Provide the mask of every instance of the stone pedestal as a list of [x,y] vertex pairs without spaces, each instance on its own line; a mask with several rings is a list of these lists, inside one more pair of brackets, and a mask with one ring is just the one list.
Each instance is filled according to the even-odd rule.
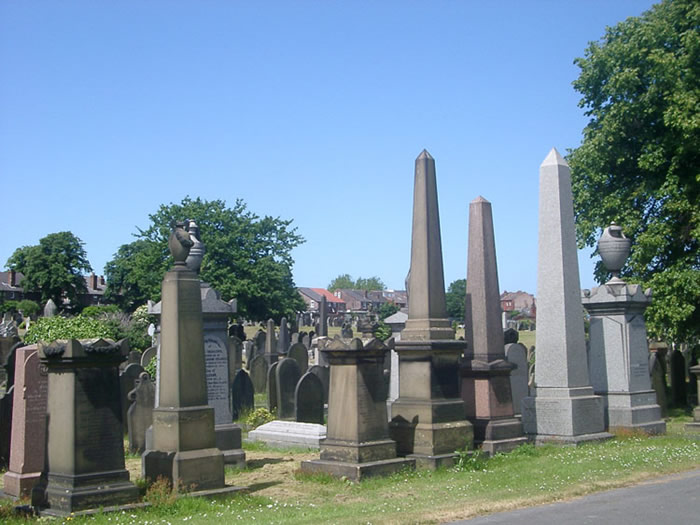
[[467,417],[474,426],[474,442],[485,452],[492,455],[498,452],[507,452],[526,442],[521,421],[514,416],[510,376],[514,366],[506,361],[498,279],[493,222],[491,204],[481,196],[470,203],[469,225],[468,261],[465,309],[465,332],[467,344],[464,361],[460,370],[461,381],[461,396],[464,401]]
[[14,396],[11,448],[9,468],[3,479],[5,494],[17,498],[27,497],[40,479],[45,460],[48,388],[48,384],[46,366],[40,366],[37,345],[16,349],[16,358],[15,388],[20,394]]
[[572,444],[613,437],[605,431],[602,398],[595,395],[589,379],[581,300],[570,173],[568,164],[553,148],[540,167],[538,252],[536,365],[535,369],[536,397],[525,397],[522,403],[524,432],[538,442],[551,441]]
[[171,481],[178,491],[206,491],[224,488],[224,458],[216,443],[214,409],[208,405],[200,284],[198,276],[181,263],[177,262],[175,268],[166,273],[163,283],[162,302],[160,367],[162,380],[158,383],[159,395],[159,406],[153,410],[152,449],[146,450],[142,457],[143,477],[153,480],[162,477]]
[[48,368],[48,383],[46,483],[45,490],[35,490],[32,496],[33,505],[44,508],[43,514],[65,515],[90,509],[111,507],[133,503],[138,499],[138,489],[129,480],[129,473],[125,468],[119,385],[118,366],[126,357],[129,346],[122,342],[115,343],[107,340],[59,341],[39,347],[40,363]]
[[621,428],[636,429],[655,434],[664,433],[667,425],[661,418],[661,409],[657,403],[656,395],[651,386],[649,370],[649,354],[643,312],[651,301],[651,293],[644,294],[639,285],[628,285],[615,277],[606,284],[590,291],[584,290],[582,301],[590,316],[590,342],[588,359],[591,383],[596,395],[603,397],[605,425],[610,429]]
[[[693,422],[685,425],[686,430],[696,432],[700,432],[700,403],[693,409]],[[695,376],[698,388],[698,392],[700,392],[700,365],[696,365],[689,369],[690,373]]]
[[388,348],[378,340],[372,339],[364,347],[360,339],[353,339],[348,346],[341,340],[335,340],[324,350],[331,367],[327,438],[321,442],[320,460],[303,461],[301,467],[304,472],[324,472],[334,476],[357,480],[372,476],[390,474],[404,468],[415,468],[415,460],[397,457],[396,444],[389,436],[386,414],[386,388],[383,378],[383,361]]

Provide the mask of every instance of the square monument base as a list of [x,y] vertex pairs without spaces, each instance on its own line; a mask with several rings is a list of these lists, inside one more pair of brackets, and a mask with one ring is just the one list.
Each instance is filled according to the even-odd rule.
[[522,400],[523,413],[522,417],[523,427],[526,434],[537,443],[554,442],[574,445],[589,441],[609,439],[613,436],[605,431],[603,409],[603,399],[599,396],[593,395],[592,387],[568,388],[546,387],[537,387],[537,397],[527,397]]
[[10,497],[19,499],[30,496],[33,488],[39,483],[41,476],[41,472],[31,473],[18,473],[9,471],[4,474],[3,479],[4,486],[3,490],[4,494]]
[[524,435],[523,430],[522,422],[519,418],[511,417],[513,418],[493,419],[483,420],[477,419],[473,421],[475,438],[475,446],[480,446],[482,451],[490,455],[501,453],[510,452],[519,446],[528,442],[528,438]]
[[89,509],[97,509],[101,507],[108,507],[121,506],[135,503],[138,498],[138,488],[129,481],[129,473],[125,470],[93,473],[80,475],[48,474],[46,488],[43,495],[46,514],[65,515]]
[[415,460],[408,458],[395,458],[361,463],[356,463],[326,460],[321,459],[317,460],[301,461],[301,471],[310,474],[324,473],[339,478],[344,477],[353,481],[359,481],[370,477],[383,476],[389,475],[404,469],[415,469],[416,464]]
[[656,395],[653,390],[630,393],[625,392],[617,393],[609,392],[601,395],[605,404],[605,414],[607,426],[610,430],[615,429],[621,429],[639,430],[651,434],[662,434],[666,432],[666,424],[661,418],[661,408],[656,402]]
[[177,491],[190,492],[225,488],[223,452],[216,448],[185,451],[173,452],[146,450],[142,457],[142,463],[143,477],[154,481],[160,477],[172,482]]
[[472,424],[465,420],[430,424],[415,424],[400,418],[395,418],[389,424],[391,438],[397,442],[399,455],[415,460],[418,468],[434,469],[445,466],[452,466],[456,461],[457,455],[454,451],[471,448],[473,444],[473,429]]
[[245,468],[246,464],[246,458],[245,453],[242,448],[241,427],[236,424],[224,424],[215,426],[215,430],[216,446],[223,454],[225,464],[233,466],[236,468]]

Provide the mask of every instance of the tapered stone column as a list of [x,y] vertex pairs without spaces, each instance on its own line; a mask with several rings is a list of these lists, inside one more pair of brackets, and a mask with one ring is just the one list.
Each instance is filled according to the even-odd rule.
[[481,446],[482,450],[490,454],[509,451],[526,442],[521,423],[514,415],[510,377],[513,366],[505,358],[504,334],[502,327],[500,297],[491,204],[481,196],[470,203],[467,282],[465,309],[465,330],[467,349],[460,372],[462,377],[461,396],[465,403],[467,418],[474,424],[474,443]]
[[410,276],[408,280],[409,310],[405,328],[395,348],[399,358],[399,373],[400,379],[399,396],[391,407],[390,435],[397,443],[399,454],[415,459],[418,467],[431,468],[453,464],[456,450],[473,447],[473,427],[465,418],[464,404],[459,395],[459,359],[466,345],[463,341],[456,341],[446,311],[441,242],[434,159],[424,150],[416,160],[415,175]]
[[152,449],[145,451],[142,457],[143,476],[152,480],[163,477],[171,481],[178,490],[201,492],[222,492],[236,489],[224,486],[224,460],[222,452],[216,447],[214,409],[208,405],[202,320],[200,282],[196,273],[188,269],[184,262],[191,243],[189,236],[182,228],[177,228],[170,239],[169,245],[175,260],[175,267],[166,274],[162,285],[161,344],[160,363],[162,379],[159,384],[159,406],[153,410],[153,432]]
[[567,163],[554,148],[540,166],[538,256],[536,365],[535,370],[536,396],[522,399],[524,431],[539,442],[554,441],[572,444],[612,437],[605,430],[603,415],[603,399],[595,395],[590,384],[584,332],[574,219],[570,172]]

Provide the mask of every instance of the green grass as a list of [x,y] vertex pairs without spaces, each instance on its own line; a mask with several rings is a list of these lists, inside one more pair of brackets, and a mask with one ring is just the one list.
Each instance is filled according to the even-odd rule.
[[[121,524],[180,522],[212,523],[242,520],[248,523],[296,523],[321,522],[344,523],[427,523],[467,517],[490,512],[566,499],[609,488],[623,486],[645,478],[700,467],[700,435],[684,434],[682,421],[672,421],[667,436],[648,437],[634,434],[621,434],[614,440],[577,447],[535,446],[525,445],[511,453],[476,462],[465,470],[447,469],[436,471],[405,471],[387,478],[370,479],[357,484],[324,476],[295,475],[295,480],[284,481],[296,484],[296,490],[282,492],[285,496],[275,500],[251,493],[218,500],[183,498],[173,501],[162,495],[150,496],[156,504],[147,509],[70,519],[74,523]],[[11,516],[9,501],[0,502],[0,522],[21,524],[24,520]],[[257,450],[265,450],[257,445],[252,445]],[[294,454],[293,450],[285,450],[286,454]]]

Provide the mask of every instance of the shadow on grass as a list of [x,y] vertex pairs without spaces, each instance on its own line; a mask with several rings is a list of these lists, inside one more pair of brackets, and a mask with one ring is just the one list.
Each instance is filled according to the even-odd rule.
[[292,458],[263,458],[259,459],[251,459],[246,462],[246,467],[251,470],[257,469],[261,468],[267,464],[278,464],[278,463],[294,461]]
[[268,482],[256,483],[246,486],[247,488],[246,492],[251,493],[265,489],[283,483],[280,481],[272,481]]

